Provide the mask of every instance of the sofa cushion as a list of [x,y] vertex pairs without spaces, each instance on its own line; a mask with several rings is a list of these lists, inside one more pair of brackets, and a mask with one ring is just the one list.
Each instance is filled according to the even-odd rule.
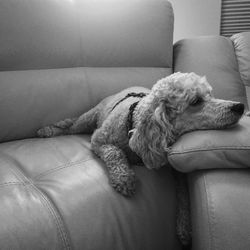
[[245,168],[250,167],[250,117],[243,117],[235,127],[223,130],[216,130],[196,131],[185,134],[172,146],[168,156],[169,161],[176,170],[183,172],[191,172],[195,170],[218,168]]
[[236,53],[239,69],[239,71],[241,75],[241,78],[246,87],[246,91],[248,100],[248,105],[250,108],[250,32],[241,32],[243,33],[239,33],[232,36],[231,39],[233,42],[235,50],[235,55]]
[[171,3],[166,0],[95,0],[59,0],[35,0],[31,1],[7,0],[2,0],[0,11],[0,111],[1,118],[0,129],[0,142],[34,137],[36,130],[41,127],[65,118],[79,115],[96,105],[100,100],[125,88],[132,86],[139,86],[150,87],[159,79],[172,73],[173,29],[173,12]]
[[171,4],[165,0],[95,0],[59,0],[22,0],[1,0],[0,17],[0,71],[16,70],[85,67],[172,67],[173,21],[173,12]]
[[215,169],[217,170],[195,171],[188,176],[192,222],[192,245],[193,249],[217,249],[245,250],[250,248],[250,238],[248,232],[250,232],[250,173],[249,169]]
[[176,199],[175,184],[169,169],[164,167],[158,171],[151,171],[143,167],[134,167],[139,180],[135,196],[131,198],[126,198],[115,192],[109,184],[106,169],[101,160],[94,155],[90,148],[90,136],[83,135],[81,136],[64,136],[46,139],[27,139],[0,144],[0,194],[1,198],[0,207],[0,235],[1,249],[34,249],[38,247],[44,249],[70,249],[84,249],[88,250],[99,249],[107,250],[114,249],[180,249],[176,236],[175,223]]
[[80,68],[15,71],[10,71],[0,72],[0,112],[1,116],[0,131],[0,142],[18,139],[23,139],[35,136],[38,129],[44,126],[62,119],[79,115],[87,111],[98,103],[107,96],[115,93],[132,86],[142,86],[150,88],[157,80],[171,74],[172,70],[164,68],[90,68],[80,67]]
[[246,86],[250,87],[250,32],[241,32],[243,33],[239,33],[232,36],[231,39],[233,42],[235,50],[235,54],[236,54],[239,67],[240,74],[243,81]]

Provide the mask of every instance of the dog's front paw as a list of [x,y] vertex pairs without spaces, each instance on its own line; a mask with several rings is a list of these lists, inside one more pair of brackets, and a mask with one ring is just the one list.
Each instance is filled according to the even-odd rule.
[[113,188],[118,192],[125,196],[130,197],[135,194],[137,180],[134,172],[132,171],[134,170],[130,170],[127,172],[114,172],[110,177],[110,182]]
[[37,133],[38,137],[45,138],[53,137],[54,133],[53,132],[53,128],[49,127],[51,126],[48,126],[44,127],[38,130]]

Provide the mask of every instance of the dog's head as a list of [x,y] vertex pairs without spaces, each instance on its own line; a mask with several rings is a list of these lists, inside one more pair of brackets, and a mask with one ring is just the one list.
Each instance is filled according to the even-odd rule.
[[[206,77],[201,77],[193,73],[176,73],[159,81],[152,87],[152,93],[154,96],[154,101],[158,103],[158,107],[156,107],[155,114],[158,118],[162,115],[166,117],[172,125],[176,136],[179,136],[187,132],[195,130],[214,129],[222,129],[237,123],[244,111],[244,105],[238,102],[223,100],[214,98],[211,94],[212,88],[206,79]],[[161,114],[160,116],[156,114]]]
[[147,167],[151,168],[155,168],[159,167],[166,162],[165,153],[170,145],[176,141],[182,134],[195,130],[220,129],[226,128],[238,122],[244,111],[244,105],[238,102],[223,100],[214,98],[211,94],[212,88],[205,77],[201,77],[193,73],[176,73],[158,81],[153,87],[149,95],[143,100],[138,125],[130,141],[130,146],[142,159]]

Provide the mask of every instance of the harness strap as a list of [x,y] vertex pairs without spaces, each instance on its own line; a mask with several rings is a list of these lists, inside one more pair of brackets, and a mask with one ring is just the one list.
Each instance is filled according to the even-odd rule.
[[[137,101],[132,104],[129,109],[129,113],[127,119],[126,127],[127,127],[128,136],[130,139],[133,133],[133,113],[135,109],[139,102],[140,101]],[[115,108],[118,105],[123,101],[128,98],[131,97],[137,97],[142,98],[146,96],[147,94],[143,92],[138,93],[132,92],[129,93],[114,105],[111,111],[112,112]]]
[[138,97],[142,98],[142,97],[146,96],[146,93],[141,92],[139,93],[131,92],[129,93],[114,105],[111,111],[113,111],[115,107],[121,103],[121,102],[130,97]]
[[134,103],[130,106],[129,111],[129,113],[127,119],[126,127],[127,127],[128,134],[129,140],[133,134],[133,113],[135,109],[139,102],[140,101],[138,101]]

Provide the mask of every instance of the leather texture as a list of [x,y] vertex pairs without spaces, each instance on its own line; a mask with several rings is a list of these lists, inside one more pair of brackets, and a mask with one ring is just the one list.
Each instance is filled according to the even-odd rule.
[[[38,128],[58,120],[80,114],[97,104],[101,99],[126,87],[135,85],[149,87],[157,80],[171,73],[173,60],[173,12],[170,2],[163,0],[0,0],[0,113],[1,117],[0,130],[0,220],[0,248],[18,250],[48,249],[125,250],[149,250],[182,249],[176,237],[176,203],[175,182],[170,170],[167,166],[157,171],[150,171],[143,167],[134,166],[139,180],[136,195],[130,199],[125,198],[115,192],[109,185],[105,165],[91,152],[89,135],[56,137],[49,139],[23,139],[33,137]],[[214,171],[198,171],[190,175],[193,233],[193,249],[249,249],[250,244],[249,239],[249,172],[242,170],[218,170]],[[232,40],[220,37],[208,37],[181,41],[174,46],[174,63],[175,71],[194,71],[199,74],[205,74],[213,86],[215,95],[221,98],[237,100],[246,104],[246,95],[240,75]]]
[[1,117],[0,130],[0,219],[0,249],[25,250],[43,249],[126,250],[146,249],[150,250],[181,249],[176,233],[176,203],[175,182],[170,170],[167,166],[158,171],[150,171],[143,167],[134,166],[138,179],[137,194],[129,200],[114,191],[110,185],[104,164],[91,152],[90,135],[72,136],[63,136],[49,139],[27,138],[34,137],[37,129],[64,118],[77,116],[90,109],[105,97],[130,86],[144,86],[149,88],[159,79],[172,73],[173,13],[171,5],[167,0],[49,0],[1,0],[0,5],[0,113]]
[[235,55],[236,53],[238,63],[239,71],[241,75],[241,78],[246,87],[246,91],[248,100],[248,107],[250,107],[250,32],[241,32],[243,33],[239,33],[232,36],[231,39],[233,42],[235,50]]
[[145,86],[150,88],[157,80],[172,73],[173,29],[173,12],[171,4],[165,0],[94,0],[60,0],[21,0],[2,0],[0,12],[0,110],[2,123],[0,125],[0,142],[31,137],[35,136],[35,131],[41,127],[62,119],[83,113],[95,105],[105,97],[130,86]]
[[0,72],[0,112],[1,116],[0,131],[0,142],[18,139],[28,138],[36,136],[36,132],[39,128],[65,118],[77,116],[85,112],[97,104],[105,97],[118,92],[123,89],[132,86],[144,86],[150,88],[159,79],[171,73],[171,69],[163,68],[131,68],[127,67],[123,68],[107,68],[90,68],[83,67],[79,68],[54,69],[44,70],[8,71]]
[[178,42],[174,45],[174,72],[194,72],[200,75],[205,75],[213,88],[213,93],[216,98],[232,100],[242,102],[247,106],[246,92],[238,69],[238,64],[234,50],[233,42],[228,38],[220,36],[206,36],[190,39],[185,39]]
[[243,117],[235,127],[222,130],[215,130],[195,131],[185,134],[172,146],[170,151],[168,154],[168,159],[171,164],[176,170],[187,173],[197,170],[223,168],[250,168],[250,117]]
[[223,249],[242,250],[249,249],[250,243],[249,233],[250,229],[250,191],[250,171],[241,169],[234,170],[232,169],[215,169],[217,170],[196,171],[189,175],[189,187],[191,203],[193,239],[192,250],[225,250]]
[[[250,173],[248,169],[216,169],[214,170],[206,170],[194,171],[188,174],[188,178],[191,209],[192,229],[192,250],[223,250],[227,249],[238,250],[250,249],[249,233],[250,229],[249,213],[250,203],[249,191]],[[204,74],[213,87],[215,97],[225,99],[229,99],[247,103],[246,95],[243,82],[239,70],[238,60],[235,54],[235,44],[228,38],[216,36],[209,36],[182,40],[175,44],[174,49],[174,71],[195,72],[199,74]],[[207,158],[199,156],[197,164],[203,165]],[[197,160],[192,158],[191,160],[195,162]],[[210,168],[215,167],[211,164]],[[230,162],[231,166],[234,162]]]
[[235,50],[235,54],[236,54],[240,72],[242,80],[243,81],[245,85],[250,86],[250,32],[241,32],[243,33],[239,33],[232,36],[231,39],[233,42]]
[[27,139],[0,144],[0,191],[1,195],[0,212],[0,249],[84,249],[88,250],[101,249],[105,250],[120,249],[129,249],[133,250],[144,249],[181,249],[176,237],[175,225],[176,197],[174,180],[167,166],[158,171],[149,171],[144,167],[134,166],[139,180],[136,195],[131,198],[126,198],[115,192],[109,184],[105,167],[101,160],[92,153],[90,143],[90,136],[86,135],[79,136],[63,136],[47,139]]
[[0,11],[0,70],[48,69],[53,68],[84,67],[159,67],[172,68],[173,13],[171,4],[165,0],[95,0],[21,0],[2,0]]

